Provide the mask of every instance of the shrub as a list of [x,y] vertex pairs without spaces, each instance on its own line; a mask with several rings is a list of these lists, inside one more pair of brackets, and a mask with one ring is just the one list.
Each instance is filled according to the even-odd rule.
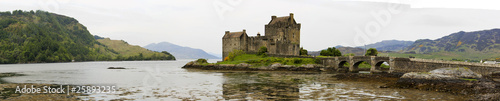
[[239,55],[246,54],[241,50],[233,50],[230,54],[229,52],[228,58],[230,59],[227,59],[231,61],[234,60],[235,57]]
[[320,55],[325,56],[342,56],[341,52],[337,49],[334,47],[330,47],[326,50],[322,50],[320,53]]
[[298,64],[302,63],[302,59],[294,58],[293,61],[294,64]]
[[263,46],[259,48],[257,55],[268,55],[266,54],[267,50],[267,47]]
[[371,48],[369,49],[368,49],[365,55],[366,56],[377,56],[378,52],[375,48]]
[[322,64],[322,62],[320,58],[315,58],[314,61],[316,64]]
[[304,49],[303,48],[302,46],[300,49],[300,55],[306,55],[307,56],[308,55],[308,51]]
[[331,53],[329,51],[325,50],[321,50],[320,55],[325,56],[331,56]]
[[206,59],[199,58],[201,59],[197,59],[196,62],[197,63],[203,64],[204,63],[208,63]]
[[263,59],[264,58],[268,56],[267,53],[264,53],[260,55]]

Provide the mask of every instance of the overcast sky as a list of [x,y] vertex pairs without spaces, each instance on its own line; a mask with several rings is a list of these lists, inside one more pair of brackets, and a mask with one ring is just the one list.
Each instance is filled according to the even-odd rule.
[[91,34],[126,41],[130,44],[144,46],[151,43],[156,43],[165,41],[184,46],[202,49],[209,52],[220,54],[222,49],[222,37],[225,31],[240,31],[245,28],[250,36],[254,36],[259,32],[264,35],[264,25],[270,21],[272,15],[281,16],[288,16],[290,12],[295,14],[295,20],[302,24],[301,33],[301,46],[309,50],[318,50],[337,45],[352,46],[359,46],[376,42],[395,39],[400,40],[435,39],[460,31],[475,31],[496,28],[500,28],[500,1],[496,0],[358,0],[354,1],[350,0],[174,0],[53,0],[0,0],[0,11],[10,11],[18,9],[25,10],[43,10],[76,18],[81,23],[87,27]]

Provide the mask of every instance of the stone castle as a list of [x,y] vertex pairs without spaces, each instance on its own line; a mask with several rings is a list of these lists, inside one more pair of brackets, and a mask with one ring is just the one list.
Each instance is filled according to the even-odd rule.
[[257,53],[260,47],[265,46],[268,50],[267,54],[276,55],[284,55],[299,56],[300,50],[300,32],[301,24],[295,21],[293,13],[288,16],[280,17],[272,16],[270,21],[265,27],[265,35],[261,36],[259,32],[256,36],[248,36],[245,29],[241,32],[234,32],[226,31],[223,37],[223,59],[228,56],[228,54],[234,50],[242,50],[247,53]]

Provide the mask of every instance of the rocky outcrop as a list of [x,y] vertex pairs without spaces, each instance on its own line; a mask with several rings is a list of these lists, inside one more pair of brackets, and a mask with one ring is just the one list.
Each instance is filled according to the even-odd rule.
[[424,80],[422,81],[429,80],[447,81],[466,80],[466,79],[471,80],[478,79],[482,77],[480,74],[475,73],[469,69],[467,68],[441,68],[439,69],[433,70],[429,72],[412,72],[404,74],[401,78],[401,80],[408,80],[412,81],[417,80]]
[[440,75],[448,76],[452,77],[463,78],[482,78],[481,74],[478,74],[469,69],[469,68],[464,67],[462,68],[442,68],[430,71],[429,73],[431,74]]
[[397,88],[411,88],[423,90],[437,91],[454,93],[455,94],[459,94],[481,96],[489,96],[487,97],[482,97],[482,99],[498,98],[499,94],[493,94],[500,92],[500,85],[494,81],[481,77],[483,76],[472,71],[468,68],[439,68],[441,69],[436,69],[429,72],[414,72],[406,73],[402,76],[400,78],[395,84],[390,86],[394,86]]
[[109,67],[106,69],[125,69],[127,68],[121,67]]

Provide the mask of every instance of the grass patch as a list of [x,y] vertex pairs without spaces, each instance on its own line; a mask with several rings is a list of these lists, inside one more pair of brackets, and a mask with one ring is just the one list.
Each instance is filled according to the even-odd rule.
[[284,65],[292,65],[299,66],[305,64],[317,64],[318,62],[318,60],[317,59],[309,58],[289,58],[271,57],[265,57],[253,54],[243,54],[236,56],[230,61],[225,61],[217,63],[218,64],[236,64],[245,63],[250,64],[254,67],[262,66],[266,66],[270,65],[274,63],[280,63]]
[[363,62],[358,65],[358,68],[371,68],[371,65],[368,63],[363,61]]
[[195,60],[194,62],[197,64],[201,65],[206,66],[210,64],[215,64],[213,63],[208,63],[206,59],[200,59],[202,58]]
[[418,74],[432,74],[429,72],[418,72]]
[[326,56],[319,55],[315,57],[319,57],[324,58],[329,57],[334,57],[332,56],[327,56]]
[[473,79],[465,78],[460,78],[461,80],[472,81],[477,81],[477,79]]

